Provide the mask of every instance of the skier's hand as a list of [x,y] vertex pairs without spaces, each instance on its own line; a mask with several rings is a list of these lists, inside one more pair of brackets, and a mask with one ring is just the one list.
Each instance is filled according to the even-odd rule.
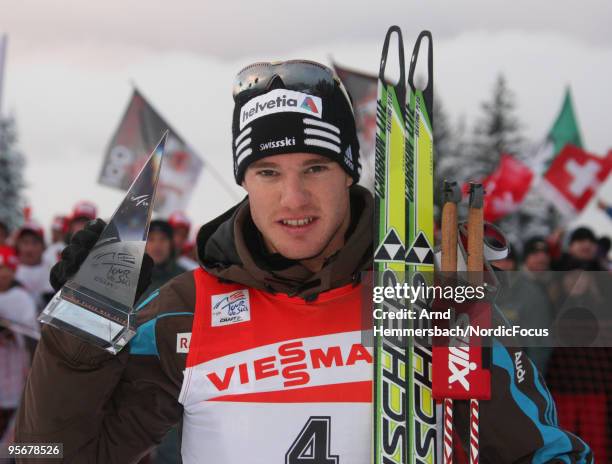
[[56,292],[65,284],[67,280],[75,274],[98,239],[106,224],[104,221],[98,218],[87,223],[85,227],[72,236],[70,240],[70,244],[65,247],[61,254],[61,259],[52,267],[50,275],[50,284]]
[[[70,244],[62,251],[60,261],[53,266],[50,275],[50,284],[56,292],[76,273],[95,244],[106,225],[105,221],[98,218],[91,221],[80,231],[74,234],[70,241]],[[136,293],[135,301],[137,301],[150,283],[153,265],[153,261],[151,257],[145,253],[143,260]]]

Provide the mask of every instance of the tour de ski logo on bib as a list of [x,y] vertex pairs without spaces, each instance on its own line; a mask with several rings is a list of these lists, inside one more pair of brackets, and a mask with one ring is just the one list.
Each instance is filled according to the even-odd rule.
[[211,324],[213,327],[217,327],[241,322],[250,321],[250,306],[248,289],[241,289],[227,293],[218,295],[212,295],[211,300],[211,307],[212,311]]

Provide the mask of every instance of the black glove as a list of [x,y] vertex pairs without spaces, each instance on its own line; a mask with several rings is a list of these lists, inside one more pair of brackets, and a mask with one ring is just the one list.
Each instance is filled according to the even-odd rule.
[[[56,292],[75,274],[95,244],[106,225],[102,219],[98,218],[87,223],[85,228],[73,235],[68,246],[66,246],[62,252],[60,261],[53,266],[50,273],[50,284]],[[138,300],[151,281],[152,268],[154,263],[151,257],[145,253],[143,260],[134,303]]]

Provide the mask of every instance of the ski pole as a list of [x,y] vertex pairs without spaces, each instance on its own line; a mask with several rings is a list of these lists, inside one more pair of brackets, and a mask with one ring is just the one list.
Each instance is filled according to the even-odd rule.
[[457,241],[458,237],[457,228],[458,223],[457,216],[457,205],[461,198],[461,193],[457,183],[453,181],[444,181],[444,203],[442,211],[441,226],[441,268],[442,272],[457,272]]
[[[468,223],[467,227],[468,231],[467,270],[473,285],[481,284],[484,261],[483,251],[484,227],[483,207],[484,197],[484,190],[482,184],[476,183],[470,183],[469,200]],[[479,403],[477,399],[470,399],[470,464],[477,464],[479,461]]]
[[[461,198],[461,193],[459,188],[457,182],[444,181],[444,203],[442,211],[441,224],[441,271],[444,273],[457,272],[457,227],[458,223],[457,214],[457,205]],[[444,432],[443,437],[443,464],[452,464],[453,454],[453,398],[444,398],[443,403]]]
[[477,273],[470,276],[476,279],[476,284],[481,282],[484,263],[483,249],[484,233],[484,218],[483,213],[484,191],[482,184],[474,183],[470,183],[468,221],[468,248],[467,267],[468,271]]

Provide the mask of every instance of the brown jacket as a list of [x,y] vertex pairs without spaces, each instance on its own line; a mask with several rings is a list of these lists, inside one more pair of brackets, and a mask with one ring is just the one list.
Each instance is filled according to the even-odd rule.
[[[192,271],[175,278],[152,295],[153,299],[140,310],[137,317],[138,333],[127,348],[113,356],[52,327],[44,326],[17,420],[16,442],[61,442],[64,446],[64,462],[77,463],[123,464],[135,462],[163,438],[166,432],[182,418],[182,407],[178,401],[187,354],[176,353],[177,333],[191,332],[195,302],[195,285]],[[313,273],[296,262],[263,252],[259,236],[250,218],[248,199],[202,228],[198,236],[199,257],[207,270],[220,278],[271,291],[313,298],[319,293],[358,280],[361,270],[371,266],[372,197],[362,187],[353,187],[351,196],[352,220],[345,246],[328,260],[321,271]],[[155,344],[148,343],[151,334],[155,336]],[[39,464],[45,460],[33,459],[32,463]]]
[[[60,442],[64,444],[64,462],[75,463],[122,464],[135,462],[163,438],[166,432],[182,418],[182,407],[177,400],[182,385],[186,354],[176,352],[177,333],[191,332],[195,302],[195,288],[192,272],[178,276],[164,286],[138,314],[138,333],[127,348],[114,357],[51,327],[44,327],[17,420],[17,442]],[[373,201],[370,194],[362,187],[352,187],[351,198],[352,219],[344,247],[327,261],[321,271],[313,274],[298,263],[264,252],[260,237],[252,222],[246,200],[202,228],[198,236],[198,256],[206,270],[219,278],[262,289],[313,299],[320,293],[358,280],[362,270],[371,269]],[[521,365],[523,379],[519,384],[514,359],[524,355],[497,344],[493,350],[492,375],[492,400],[480,403],[480,448],[482,463],[591,463],[593,458],[582,440],[558,428],[551,398],[533,364],[527,361]],[[455,401],[455,427],[465,448],[468,442],[469,406],[468,401]],[[40,459],[24,459],[19,462],[43,463]]]

